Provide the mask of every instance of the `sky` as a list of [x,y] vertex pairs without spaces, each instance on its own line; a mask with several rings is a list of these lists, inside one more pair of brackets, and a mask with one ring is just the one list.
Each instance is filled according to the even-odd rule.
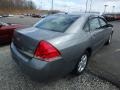
[[[84,12],[86,7],[86,0],[54,0],[52,1],[54,1],[54,9],[56,10],[67,11],[72,12],[76,12],[77,10],[77,12],[81,11]],[[108,5],[106,9],[106,12],[120,12],[120,0],[92,0],[92,4],[91,11],[102,12],[104,12],[104,5]],[[31,0],[34,1],[38,9],[39,8],[50,10],[51,8],[51,2],[52,0],[35,0]],[[91,0],[88,0],[88,10],[87,8],[88,12],[90,10],[90,6]],[[115,6],[114,10],[113,7],[113,6]]]

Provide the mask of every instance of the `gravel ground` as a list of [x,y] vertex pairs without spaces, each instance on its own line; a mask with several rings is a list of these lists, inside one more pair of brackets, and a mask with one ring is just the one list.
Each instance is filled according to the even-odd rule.
[[[9,46],[3,46],[1,47],[0,48],[0,90],[120,90],[117,87],[108,82],[104,80],[102,80],[95,76],[91,74],[86,71],[81,75],[77,77],[73,77],[72,75],[68,75],[55,81],[45,83],[41,83],[34,81],[31,80],[28,76],[23,74],[20,69],[12,59],[10,53]],[[11,22],[17,22],[18,19],[18,23],[19,23],[23,22],[29,24],[27,25],[32,25],[34,22],[31,21],[33,21],[33,19],[34,18],[25,18],[21,20],[20,18],[18,18],[13,19],[2,19],[2,21]],[[36,21],[39,19],[35,19],[34,21]],[[33,22],[31,23],[30,24],[29,22]],[[22,21],[23,20],[25,21]]]

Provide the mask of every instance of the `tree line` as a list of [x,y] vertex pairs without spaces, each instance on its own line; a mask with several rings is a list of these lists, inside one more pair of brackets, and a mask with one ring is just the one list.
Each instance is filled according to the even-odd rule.
[[23,8],[28,9],[35,9],[36,8],[34,2],[29,0],[30,1],[26,0],[0,0],[0,9],[4,8],[13,9],[22,9],[20,8],[25,9]]

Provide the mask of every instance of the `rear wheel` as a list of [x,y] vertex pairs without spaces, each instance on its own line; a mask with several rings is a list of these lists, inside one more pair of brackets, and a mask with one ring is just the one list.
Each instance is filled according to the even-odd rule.
[[86,67],[88,62],[89,54],[90,53],[86,52],[85,53],[81,55],[80,60],[78,62],[74,71],[74,74],[79,75],[84,71]]

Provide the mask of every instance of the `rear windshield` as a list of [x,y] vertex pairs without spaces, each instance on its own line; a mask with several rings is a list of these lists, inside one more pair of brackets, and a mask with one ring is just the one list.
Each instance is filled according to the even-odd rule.
[[52,15],[50,16],[49,16],[44,19],[35,25],[35,27],[42,29],[51,30],[51,31],[64,32],[73,22],[79,18],[79,16],[73,15]]

